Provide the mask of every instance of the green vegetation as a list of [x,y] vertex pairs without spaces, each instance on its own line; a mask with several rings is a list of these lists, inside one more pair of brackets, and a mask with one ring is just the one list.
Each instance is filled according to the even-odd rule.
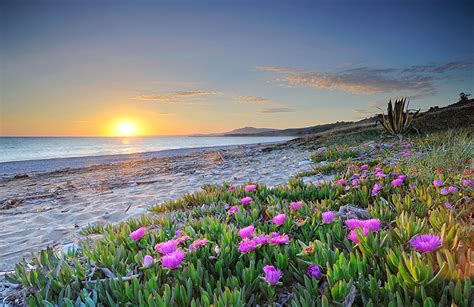
[[[93,225],[81,231],[86,238],[79,249],[63,256],[49,249],[40,253],[30,262],[24,261],[16,266],[16,272],[8,277],[11,281],[22,284],[28,291],[27,304],[50,306],[138,305],[175,306],[255,306],[274,302],[294,306],[341,306],[352,303],[359,306],[471,306],[473,291],[472,236],[469,221],[473,203],[472,168],[472,130],[447,132],[421,137],[413,137],[396,144],[364,143],[346,145],[342,141],[314,154],[313,162],[327,161],[331,169],[339,174],[334,182],[306,184],[300,179],[291,180],[288,184],[270,189],[257,183],[256,187],[204,186],[202,191],[152,207],[148,215],[116,225]],[[366,210],[377,226],[352,228],[344,215],[336,214],[346,204]],[[185,258],[172,270],[155,244],[179,240],[177,249],[186,252]],[[262,270],[268,264],[282,272],[275,285]],[[436,244],[417,245],[414,240],[424,234],[432,234]],[[240,238],[239,230],[254,225],[253,240]],[[130,233],[144,226],[148,227],[142,236],[135,237]],[[144,264],[146,254],[156,259],[156,263]],[[277,226],[274,218],[286,214],[282,224]],[[334,220],[322,214],[330,211],[336,212]],[[316,264],[321,276],[307,269]],[[252,198],[248,205],[243,204],[245,196]],[[257,238],[265,238],[265,243],[255,244]]]
[[411,126],[414,116],[419,113],[419,110],[413,114],[410,114],[408,108],[409,103],[406,102],[406,98],[402,98],[394,101],[394,107],[390,99],[387,109],[387,115],[383,114],[380,121],[383,127],[388,134],[401,137],[402,135],[407,133],[411,128]]

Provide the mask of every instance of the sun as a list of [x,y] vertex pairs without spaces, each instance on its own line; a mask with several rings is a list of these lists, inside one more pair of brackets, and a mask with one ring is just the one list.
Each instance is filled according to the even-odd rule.
[[117,136],[126,137],[135,136],[139,134],[137,124],[131,121],[121,121],[116,123],[114,128],[113,135]]

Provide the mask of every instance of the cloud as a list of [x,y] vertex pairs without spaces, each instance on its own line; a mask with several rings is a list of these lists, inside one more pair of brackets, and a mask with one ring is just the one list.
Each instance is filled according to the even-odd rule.
[[277,73],[287,73],[291,72],[290,68],[286,67],[272,66],[257,66],[256,69],[260,71],[272,72]]
[[177,91],[158,94],[144,94],[136,96],[135,99],[145,101],[156,101],[162,103],[172,104],[185,103],[189,103],[193,101],[200,100],[207,96],[211,96],[221,94],[217,92],[213,92],[205,90],[194,90],[190,91]]
[[234,99],[237,103],[246,104],[275,104],[275,102],[273,100],[266,98],[258,96],[238,96],[234,97]]
[[291,108],[281,107],[277,108],[266,108],[258,110],[259,113],[280,113],[295,112],[296,110]]
[[381,68],[362,67],[346,69],[336,72],[312,72],[290,69],[286,67],[270,66],[257,67],[257,69],[272,72],[282,76],[275,80],[284,86],[313,88],[329,90],[345,91],[360,94],[395,93],[413,98],[411,99],[435,94],[436,90],[434,82],[446,78],[442,74],[450,71],[474,68],[474,64],[470,62],[451,62],[444,64],[435,64],[412,66],[403,69],[393,68]]

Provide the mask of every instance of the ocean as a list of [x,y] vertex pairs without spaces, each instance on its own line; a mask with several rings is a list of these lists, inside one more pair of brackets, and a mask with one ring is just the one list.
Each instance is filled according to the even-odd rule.
[[292,139],[292,137],[254,137],[250,136],[232,137],[209,137],[175,136],[159,136],[155,137],[0,137],[0,163],[4,162],[23,161],[80,157],[91,157],[143,153],[177,149],[240,145],[278,142]]

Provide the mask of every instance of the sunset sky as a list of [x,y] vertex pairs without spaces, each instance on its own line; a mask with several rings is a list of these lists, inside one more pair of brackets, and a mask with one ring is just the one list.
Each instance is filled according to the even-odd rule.
[[343,120],[359,119],[374,113],[392,97],[404,95],[411,97],[413,107],[443,106],[456,101],[459,92],[473,92],[474,76],[474,52],[472,16],[474,5],[470,1],[164,1],[25,1],[1,1],[0,30],[1,87],[0,92],[0,135],[110,135],[118,123],[132,122],[138,134],[157,135],[221,132],[244,126],[283,128],[300,127]]

